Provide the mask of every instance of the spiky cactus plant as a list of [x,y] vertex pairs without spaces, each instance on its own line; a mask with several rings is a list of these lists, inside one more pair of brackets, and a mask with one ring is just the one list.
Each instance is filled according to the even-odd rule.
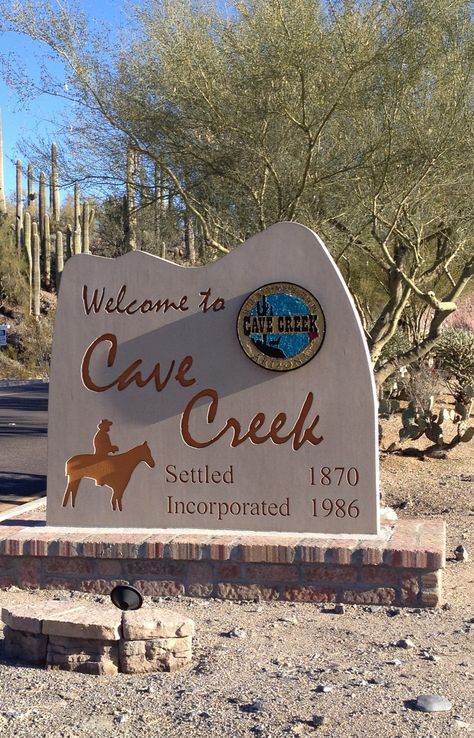
[[56,275],[55,279],[56,287],[56,291],[59,292],[61,278],[64,266],[63,234],[59,229],[56,233]]
[[23,198],[22,187],[22,162],[18,159],[16,165],[16,220],[15,224],[16,244],[18,252],[20,253],[21,249],[23,226],[23,203],[22,196]]
[[49,288],[51,283],[51,245],[50,222],[49,214],[44,214],[43,231],[43,244],[44,266],[44,278],[45,286]]
[[32,227],[32,278],[31,301],[31,313],[38,321],[40,316],[40,239],[37,224],[33,222]]
[[74,188],[74,219],[73,242],[73,253],[77,254],[81,253],[81,223],[80,192],[79,185],[76,181]]
[[33,221],[35,217],[36,205],[36,197],[34,179],[34,172],[33,165],[29,162],[27,170],[27,178],[28,186],[27,184],[28,199],[27,208],[30,214]]
[[69,259],[73,254],[73,234],[71,226],[68,224],[66,227],[66,259]]
[[90,232],[93,225],[94,220],[95,216],[95,212],[93,208],[91,208],[90,204],[86,199],[83,204],[82,213],[82,253],[90,253]]
[[0,110],[0,215],[6,215],[7,211],[6,201],[5,197],[4,178],[3,150],[2,122],[1,113]]
[[43,258],[43,264],[45,260],[44,227],[46,211],[46,178],[45,173],[41,170],[39,178],[39,189],[38,212],[39,230],[42,248]]
[[23,230],[23,241],[29,267],[29,283],[31,289],[32,277],[32,226],[30,213],[28,211],[24,213]]
[[60,205],[59,182],[59,173],[57,157],[57,147],[55,143],[52,143],[51,148],[51,173],[50,196],[53,224],[54,230],[58,227],[60,216]]

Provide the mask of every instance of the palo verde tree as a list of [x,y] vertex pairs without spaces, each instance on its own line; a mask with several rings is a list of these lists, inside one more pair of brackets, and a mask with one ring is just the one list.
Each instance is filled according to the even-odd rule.
[[[401,366],[424,355],[435,343],[444,319],[451,314],[474,273],[473,132],[473,24],[469,0],[237,0],[226,14],[219,3],[186,0],[146,0],[137,6],[126,38],[104,45],[103,36],[92,36],[86,17],[76,9],[35,0],[0,0],[1,29],[27,34],[56,52],[67,70],[69,90],[78,107],[71,124],[71,140],[85,152],[83,175],[114,177],[132,150],[165,178],[168,192],[196,222],[209,251],[226,252],[254,232],[281,220],[297,220],[319,231],[326,239],[347,280],[361,315],[379,383]],[[407,315],[426,310],[426,329],[413,346],[388,359],[383,350],[407,319]],[[49,79],[49,92],[64,94],[60,81]],[[10,65],[7,75],[14,82],[15,69]]]

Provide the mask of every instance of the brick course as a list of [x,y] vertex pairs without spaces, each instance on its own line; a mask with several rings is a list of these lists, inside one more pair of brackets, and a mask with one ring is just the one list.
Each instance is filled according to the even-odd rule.
[[371,604],[391,604],[414,607],[435,607],[441,604],[441,572],[445,559],[445,523],[438,519],[404,519],[384,524],[380,537],[367,539],[313,537],[291,535],[236,535],[168,533],[109,531],[91,534],[89,530],[47,530],[44,523],[44,512],[36,511],[34,519],[23,520],[19,517],[0,523],[0,586],[7,587],[13,584],[27,588],[65,588],[107,594],[119,583],[133,583],[144,595],[161,596],[186,594],[195,597],[214,597],[245,600],[264,599]]

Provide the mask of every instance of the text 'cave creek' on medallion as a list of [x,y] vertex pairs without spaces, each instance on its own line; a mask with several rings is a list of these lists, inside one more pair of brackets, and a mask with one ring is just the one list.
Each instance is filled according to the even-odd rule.
[[240,309],[237,321],[237,331],[240,344],[245,353],[253,362],[266,369],[277,371],[288,371],[302,366],[311,360],[321,348],[325,334],[325,318],[320,304],[312,294],[301,286],[285,282],[277,282],[265,285],[254,291],[245,301]]

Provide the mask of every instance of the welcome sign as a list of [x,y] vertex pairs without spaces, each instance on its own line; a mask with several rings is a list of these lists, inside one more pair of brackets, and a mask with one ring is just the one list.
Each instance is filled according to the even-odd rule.
[[68,260],[62,279],[55,330],[51,373],[48,450],[48,524],[74,526],[370,534],[378,533],[378,462],[376,401],[369,358],[360,323],[345,284],[320,239],[306,227],[284,222],[253,238],[228,255],[206,267],[186,268],[142,252],[132,252],[114,260],[85,254]]

